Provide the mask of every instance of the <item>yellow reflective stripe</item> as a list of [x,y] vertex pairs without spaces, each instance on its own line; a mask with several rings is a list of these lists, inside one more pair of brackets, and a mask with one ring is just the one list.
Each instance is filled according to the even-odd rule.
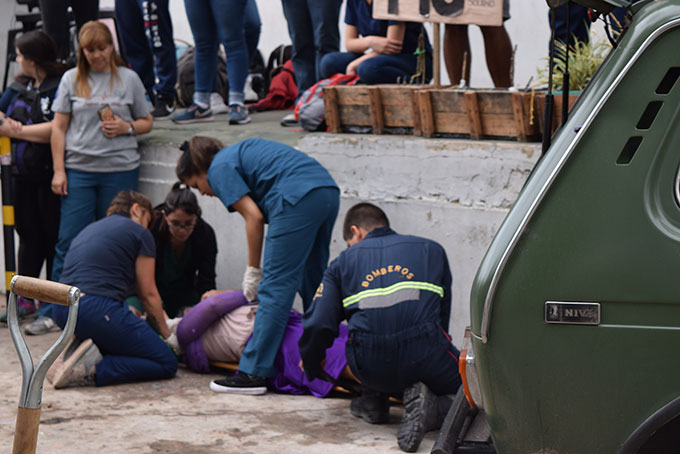
[[5,272],[6,280],[6,289],[8,292],[11,288],[11,281],[13,278],[15,274],[15,271],[7,271]]
[[0,137],[0,155],[10,155],[11,153],[11,142],[9,137],[8,137],[2,136],[4,137]]
[[402,289],[414,289],[431,291],[437,294],[442,298],[444,294],[444,289],[440,286],[426,282],[412,281],[403,281],[387,287],[367,290],[358,293],[347,297],[343,299],[343,306],[346,307],[356,303],[363,299],[370,297],[388,295]]
[[14,207],[11,205],[3,205],[2,208],[2,219],[3,225],[9,226],[13,226],[14,224]]

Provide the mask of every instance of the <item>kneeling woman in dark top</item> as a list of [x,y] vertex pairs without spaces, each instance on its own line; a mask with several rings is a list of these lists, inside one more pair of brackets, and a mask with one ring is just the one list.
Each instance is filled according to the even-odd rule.
[[178,182],[173,187],[163,203],[155,208],[156,218],[150,229],[155,241],[157,254],[156,267],[156,282],[166,312],[170,318],[184,315],[184,311],[198,303],[205,292],[215,289],[215,265],[217,250],[216,238],[213,228],[201,218],[201,211],[194,193],[185,184]]
[[[115,196],[108,209],[107,217],[89,225],[74,238],[66,255],[60,282],[78,287],[84,294],[80,301],[74,340],[50,369],[47,378],[58,388],[82,385],[102,386],[120,383],[171,378],[177,371],[177,359],[159,335],[166,339],[170,334],[164,319],[161,300],[154,279],[156,249],[152,235],[147,229],[153,214],[149,199],[135,191],[121,191]],[[136,281],[139,296],[147,314],[147,322],[135,316],[124,302],[125,296]],[[54,321],[63,329],[67,319],[68,307],[54,306]]]

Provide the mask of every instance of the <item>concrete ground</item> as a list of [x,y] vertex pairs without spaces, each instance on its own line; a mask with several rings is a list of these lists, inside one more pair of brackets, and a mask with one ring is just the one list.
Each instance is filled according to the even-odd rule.
[[[62,454],[101,453],[117,454],[142,453],[186,454],[249,453],[304,453],[345,454],[401,452],[396,444],[396,433],[403,410],[400,406],[392,406],[390,423],[386,425],[370,425],[349,414],[349,398],[338,397],[321,399],[310,396],[297,396],[269,393],[263,396],[241,396],[212,393],[208,387],[210,380],[221,377],[219,373],[200,375],[180,366],[177,376],[171,380],[105,387],[56,390],[47,382],[44,387],[37,452]],[[18,357],[6,325],[0,326],[0,419],[0,451],[10,452],[14,434],[17,405],[21,384],[21,369]],[[59,332],[41,336],[26,336],[35,363],[56,340]],[[429,432],[418,452],[429,452],[438,433]]]

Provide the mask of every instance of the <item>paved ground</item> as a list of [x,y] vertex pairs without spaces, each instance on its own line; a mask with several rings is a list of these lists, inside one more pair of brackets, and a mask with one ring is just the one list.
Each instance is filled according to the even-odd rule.
[[[392,407],[390,424],[377,426],[367,424],[349,414],[349,400],[345,398],[318,399],[311,396],[293,396],[271,393],[259,397],[216,394],[207,389],[209,382],[220,375],[199,375],[181,367],[176,378],[170,380],[99,388],[84,388],[57,390],[45,383],[37,453],[73,454],[78,453],[165,453],[169,454],[256,453],[318,453],[329,454],[401,452],[396,445],[396,430],[403,411],[399,406]],[[17,404],[21,381],[20,364],[6,324],[0,327],[0,416],[0,451],[9,453],[13,438]],[[27,338],[35,363],[58,337],[58,332],[43,336]],[[419,452],[429,452],[437,434],[431,431],[422,443]]]

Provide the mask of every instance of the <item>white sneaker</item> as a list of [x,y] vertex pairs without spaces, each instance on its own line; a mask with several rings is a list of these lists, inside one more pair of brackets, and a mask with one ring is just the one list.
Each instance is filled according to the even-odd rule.
[[252,74],[248,74],[244,89],[245,102],[256,102],[260,99],[259,98],[256,92],[253,90],[252,85]]
[[95,385],[96,366],[103,358],[99,350],[90,338],[80,342],[77,338],[69,347],[62,358],[63,362],[53,364],[54,372],[50,377],[55,389],[61,389],[76,386],[91,386]]
[[229,109],[225,103],[223,98],[220,94],[216,92],[212,92],[210,98],[210,107],[214,115],[219,114],[228,113]]

